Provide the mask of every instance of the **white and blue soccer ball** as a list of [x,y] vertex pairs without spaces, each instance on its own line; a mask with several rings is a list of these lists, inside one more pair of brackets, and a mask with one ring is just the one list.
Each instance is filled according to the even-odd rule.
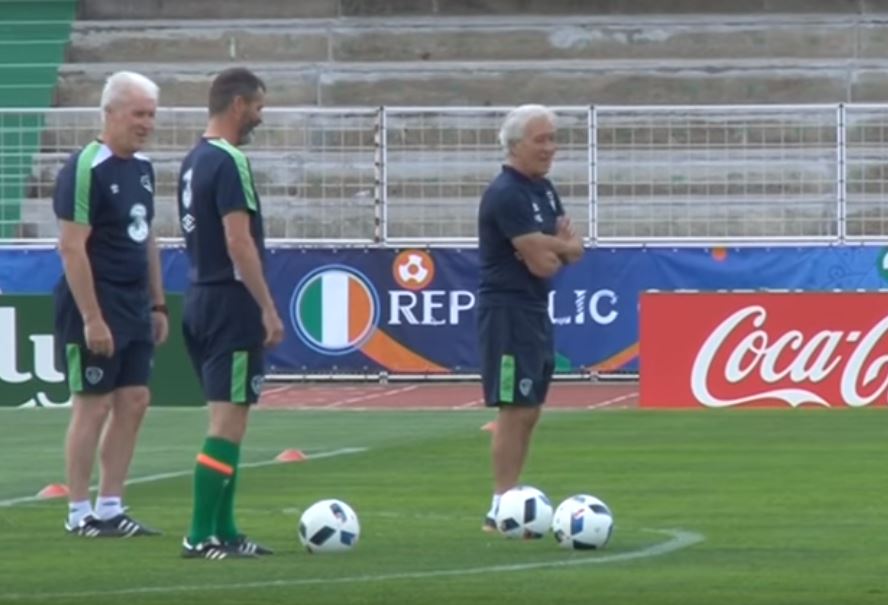
[[552,522],[552,530],[555,538],[559,545],[567,549],[586,550],[600,549],[605,547],[611,538],[614,527],[614,520],[610,508],[601,500],[595,496],[580,494],[571,497],[563,501],[556,509]]
[[346,551],[352,549],[358,541],[360,534],[360,526],[358,518],[353,509],[343,501],[335,499],[327,499],[316,502],[312,505],[302,514],[299,525],[299,539],[309,552],[313,553],[336,552]]
[[516,486],[501,495],[495,518],[497,528],[505,537],[532,539],[540,538],[549,530],[553,514],[551,503],[543,492],[533,487],[527,486]]

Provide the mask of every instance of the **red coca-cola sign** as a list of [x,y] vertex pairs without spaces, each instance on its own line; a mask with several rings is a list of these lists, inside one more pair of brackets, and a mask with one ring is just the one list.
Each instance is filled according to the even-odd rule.
[[695,407],[726,408],[744,406],[868,407],[888,405],[888,293],[645,293],[641,296],[640,319],[640,399],[642,407]]

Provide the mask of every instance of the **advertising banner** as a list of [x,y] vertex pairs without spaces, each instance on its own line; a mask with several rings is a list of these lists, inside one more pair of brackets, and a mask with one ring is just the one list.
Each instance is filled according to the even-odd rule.
[[[478,371],[475,305],[478,282],[478,261],[476,249],[393,250],[387,249],[277,250],[267,263],[273,293],[288,323],[287,339],[269,356],[275,372],[377,372],[434,374]],[[807,290],[877,288],[886,287],[884,248],[858,248],[657,249],[620,248],[588,250],[581,261],[562,270],[551,283],[548,308],[555,327],[557,371],[639,371],[639,294],[645,291],[789,288]]]
[[[54,359],[53,314],[52,294],[38,295],[0,295],[0,401],[0,407],[56,407],[70,405],[70,396],[65,378]],[[155,351],[155,363],[150,386],[152,391],[152,405],[173,406],[202,405],[204,401],[191,365],[186,355],[180,329],[182,302],[181,295],[168,296],[171,327],[169,340]]]
[[[475,312],[479,274],[477,249],[427,249],[272,247],[266,257],[266,275],[286,328],[285,342],[268,354],[270,372],[278,374],[358,374],[383,372],[409,374],[476,373],[479,369]],[[558,372],[639,371],[639,295],[645,291],[745,289],[856,290],[888,287],[885,247],[827,247],[710,249],[694,248],[590,248],[579,262],[562,270],[552,281],[548,303],[555,330]],[[48,293],[62,271],[55,250],[0,250],[0,291],[17,294]],[[181,248],[163,250],[164,282],[168,292],[182,292],[187,286],[187,260]]]
[[642,407],[693,407],[728,408],[741,406],[826,407],[848,407],[885,406],[888,401],[888,293],[810,292],[778,293],[644,293],[641,298],[641,344],[640,401]]
[[[305,253],[281,252],[271,255],[269,270],[272,291],[289,327],[288,338],[269,355],[273,371],[320,372],[374,372],[436,374],[479,371],[476,323],[477,294],[479,275],[476,249],[349,250],[313,250]],[[632,281],[621,278],[632,269],[634,256],[623,253],[600,255],[590,253],[580,265],[568,269],[554,281],[548,298],[550,315],[556,327],[557,371],[582,371],[605,362],[619,368],[634,361],[637,338],[637,318]]]

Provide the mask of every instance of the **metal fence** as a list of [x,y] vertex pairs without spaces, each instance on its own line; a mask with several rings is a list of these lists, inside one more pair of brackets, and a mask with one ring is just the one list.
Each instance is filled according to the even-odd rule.
[[[559,150],[551,176],[571,215],[591,245],[718,245],[869,242],[888,242],[888,105],[830,105],[772,106],[616,107],[594,106],[555,107],[559,120]],[[393,245],[472,245],[475,240],[477,203],[504,158],[495,136],[508,107],[385,107],[381,108],[274,108],[265,110],[265,120],[247,151],[263,203],[270,241],[281,243]],[[51,200],[55,176],[69,154],[92,139],[100,129],[98,110],[69,108],[42,110],[0,109],[0,239],[38,243],[56,236]],[[178,164],[206,126],[204,109],[172,108],[159,111],[156,134],[149,150],[157,176],[157,233],[164,237],[178,238],[175,197]]]

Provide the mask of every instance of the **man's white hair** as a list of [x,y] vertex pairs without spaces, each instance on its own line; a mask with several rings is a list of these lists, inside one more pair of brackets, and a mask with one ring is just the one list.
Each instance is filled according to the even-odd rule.
[[100,107],[103,123],[105,113],[111,105],[118,101],[128,92],[133,88],[138,89],[157,102],[159,95],[159,87],[150,79],[138,73],[129,71],[119,71],[109,76],[107,79],[101,95]]
[[556,116],[554,112],[544,105],[534,104],[525,104],[512,109],[507,115],[501,127],[498,137],[500,143],[507,154],[509,153],[513,145],[524,137],[527,125],[532,120],[537,118],[544,117],[554,125],[556,124]]

